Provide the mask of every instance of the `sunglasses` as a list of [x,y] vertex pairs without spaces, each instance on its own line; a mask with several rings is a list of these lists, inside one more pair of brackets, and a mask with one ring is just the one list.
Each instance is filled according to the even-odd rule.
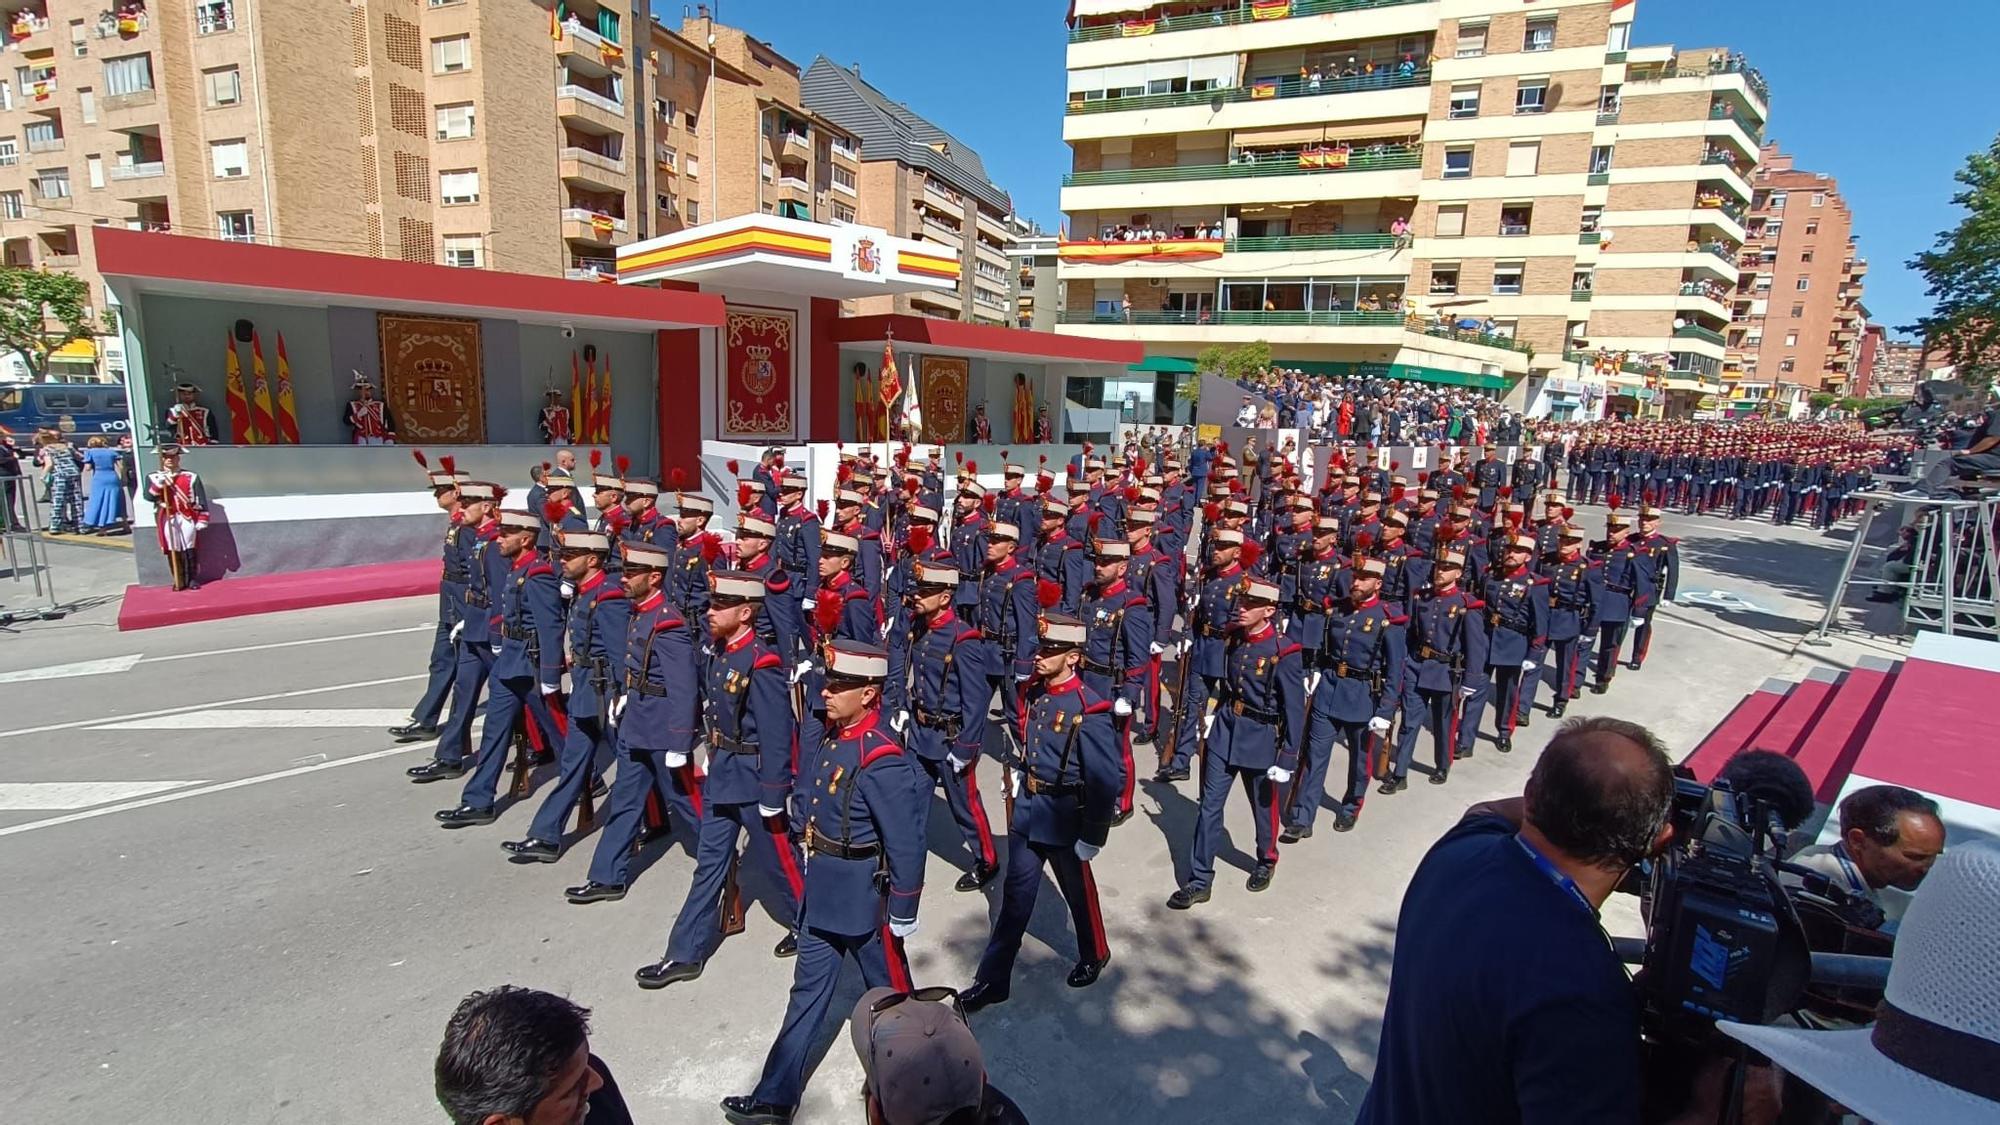
[[958,1016],[963,1019],[965,1015],[957,990],[948,986],[932,986],[916,990],[899,992],[883,997],[870,1006],[870,1014],[881,1014],[908,1000],[914,1000],[937,1003],[949,1002]]

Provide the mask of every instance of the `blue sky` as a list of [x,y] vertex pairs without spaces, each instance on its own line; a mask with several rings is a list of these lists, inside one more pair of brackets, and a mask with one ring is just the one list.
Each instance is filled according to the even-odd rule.
[[[1774,95],[1768,134],[1795,155],[1800,168],[1834,175],[1854,212],[1861,253],[1870,261],[1865,301],[1877,321],[1894,328],[1928,311],[1921,280],[1902,264],[1956,220],[1951,176],[1968,154],[1991,144],[2000,123],[1976,57],[1952,48],[1990,27],[1993,0],[1904,0],[1899,5],[1841,0],[1641,0],[1634,45],[1725,46],[1742,52],[1766,75]],[[860,63],[865,79],[957,135],[981,154],[994,181],[1012,194],[1018,211],[1056,230],[1058,187],[1070,160],[1060,132],[1064,96],[1065,0],[1010,0],[978,6],[975,12],[936,0],[722,0],[716,16],[770,42],[803,68],[821,52],[841,64]]]

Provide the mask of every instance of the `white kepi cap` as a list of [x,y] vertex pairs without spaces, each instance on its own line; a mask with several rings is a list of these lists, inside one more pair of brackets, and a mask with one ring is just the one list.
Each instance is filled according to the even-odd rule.
[[888,672],[888,653],[880,647],[846,640],[837,640],[830,643],[826,674],[829,678],[850,680],[879,681],[886,679]]

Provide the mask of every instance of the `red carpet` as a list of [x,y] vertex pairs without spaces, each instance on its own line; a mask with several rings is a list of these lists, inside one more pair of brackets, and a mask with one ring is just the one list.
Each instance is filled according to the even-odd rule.
[[223,579],[189,591],[176,592],[165,586],[128,586],[117,623],[125,631],[347,603],[433,594],[438,590],[441,566],[437,559],[402,562]]

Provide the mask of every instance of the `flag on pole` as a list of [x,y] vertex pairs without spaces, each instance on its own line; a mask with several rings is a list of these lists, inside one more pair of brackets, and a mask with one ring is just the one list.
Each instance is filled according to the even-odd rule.
[[550,9],[550,20],[549,25],[551,40],[560,40],[562,36],[559,11],[561,7],[561,0],[554,0]]
[[878,382],[880,398],[885,409],[889,409],[902,394],[902,386],[899,374],[895,364],[892,341],[885,340],[881,370]]
[[582,441],[590,441],[596,430],[599,409],[597,385],[594,357],[586,358],[584,372],[584,412],[577,427],[577,432]]
[[603,386],[597,427],[593,434],[593,440],[600,444],[609,444],[611,439],[612,389],[611,360],[607,353],[603,371]]
[[580,380],[581,379],[577,355],[573,349],[572,354],[572,374],[569,398],[569,403],[572,434],[580,433],[584,412],[584,394]]
[[279,440],[285,444],[299,444],[300,439],[291,374],[283,334],[279,333],[277,339],[277,387],[276,391],[277,425]]
[[233,336],[226,329],[226,370],[225,397],[229,415],[231,443],[237,445],[252,444],[249,432],[249,406]]
[[253,359],[251,390],[251,415],[252,441],[256,444],[275,444],[276,433],[271,392],[266,365],[261,349],[260,335],[253,331],[252,347]]

